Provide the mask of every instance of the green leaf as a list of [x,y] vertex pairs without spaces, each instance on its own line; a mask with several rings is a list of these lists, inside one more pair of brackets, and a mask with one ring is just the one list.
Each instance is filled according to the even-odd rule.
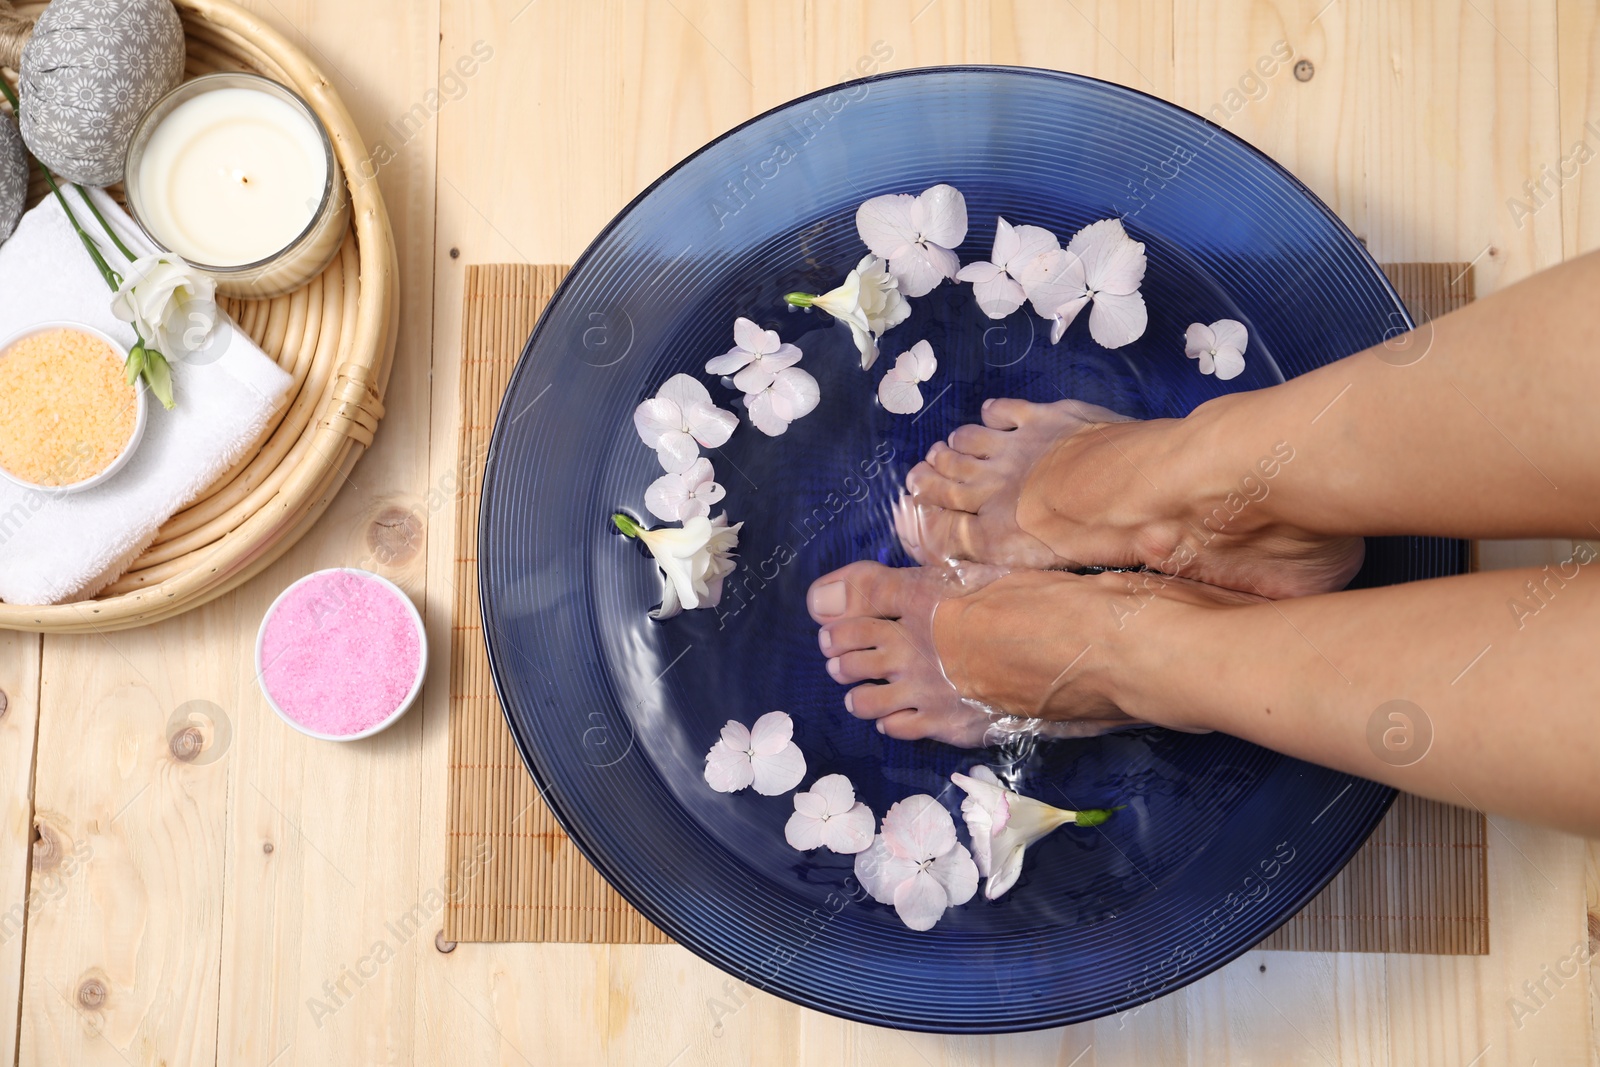
[[616,513],[612,515],[612,521],[621,532],[631,538],[637,538],[641,530],[638,524],[625,514]]
[[151,391],[168,411],[176,407],[173,396],[170,366],[165,358],[158,350],[146,349],[145,366],[145,379]]
[[145,370],[145,350],[142,344],[136,344],[130,351],[125,363],[125,375],[128,386],[133,386]]

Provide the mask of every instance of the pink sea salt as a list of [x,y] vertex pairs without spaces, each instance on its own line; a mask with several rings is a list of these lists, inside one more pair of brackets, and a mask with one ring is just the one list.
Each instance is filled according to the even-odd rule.
[[392,588],[372,575],[335,570],[316,573],[290,589],[271,611],[262,631],[260,654],[262,687],[282,712],[311,731],[340,737],[361,733],[386,719],[410,694],[421,667],[421,641],[411,607]]

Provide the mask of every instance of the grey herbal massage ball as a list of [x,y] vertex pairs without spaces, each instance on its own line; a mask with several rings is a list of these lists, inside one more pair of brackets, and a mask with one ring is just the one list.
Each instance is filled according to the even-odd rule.
[[26,150],[14,119],[0,112],[0,242],[9,236],[16,226],[24,210],[28,189],[29,167]]
[[123,179],[124,157],[136,123],[155,101],[182,80],[185,55],[183,28],[170,0],[54,0],[39,17],[22,53],[19,84],[21,136],[36,158],[64,178],[87,185],[107,186]]

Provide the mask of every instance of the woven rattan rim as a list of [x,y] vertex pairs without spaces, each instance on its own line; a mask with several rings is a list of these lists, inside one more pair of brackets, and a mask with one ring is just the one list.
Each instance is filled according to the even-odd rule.
[[[163,525],[155,541],[122,576],[92,600],[44,607],[0,604],[0,629],[64,633],[129,629],[183,613],[231,590],[263,570],[294,544],[324,511],[367,446],[381,417],[397,331],[396,255],[388,217],[364,144],[344,103],[315,64],[257,16],[225,0],[174,0],[186,31],[188,78],[218,70],[254,70],[294,88],[326,124],[350,189],[353,227],[335,261],[319,278],[297,292],[270,300],[224,302],[239,326],[293,376],[294,384],[257,450],[216,481],[203,496]],[[26,13],[43,5],[18,6]]]

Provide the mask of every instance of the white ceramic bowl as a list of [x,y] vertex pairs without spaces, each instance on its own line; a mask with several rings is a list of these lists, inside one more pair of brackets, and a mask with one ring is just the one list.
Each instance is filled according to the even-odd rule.
[[[345,742],[360,740],[379,733],[400,719],[415,701],[423,685],[427,673],[428,641],[422,618],[409,596],[393,582],[377,574],[360,568],[335,567],[309,573],[289,585],[275,599],[264,615],[258,631],[255,647],[255,664],[257,685],[269,706],[289,725],[303,734],[323,740]],[[318,576],[338,572],[350,573],[381,584],[404,605],[416,630],[419,642],[418,672],[407,694],[395,709],[381,721],[362,731],[346,735],[328,734],[314,730],[296,720],[277,704],[264,681],[264,665],[262,659],[262,647],[268,624],[282,602],[299,586]]]
[[[21,487],[52,495],[64,495],[79,492],[105,482],[122,468],[137,449],[145,429],[148,409],[147,390],[142,379],[135,384],[136,408],[134,428],[122,451],[103,469],[94,475],[81,481],[60,485],[41,485],[27,481],[0,466],[0,476]],[[11,335],[0,341],[0,353],[27,337],[57,329],[75,330],[103,340],[119,358],[118,371],[125,364],[129,349],[98,329],[81,323],[66,321],[51,321],[34,324]]]

